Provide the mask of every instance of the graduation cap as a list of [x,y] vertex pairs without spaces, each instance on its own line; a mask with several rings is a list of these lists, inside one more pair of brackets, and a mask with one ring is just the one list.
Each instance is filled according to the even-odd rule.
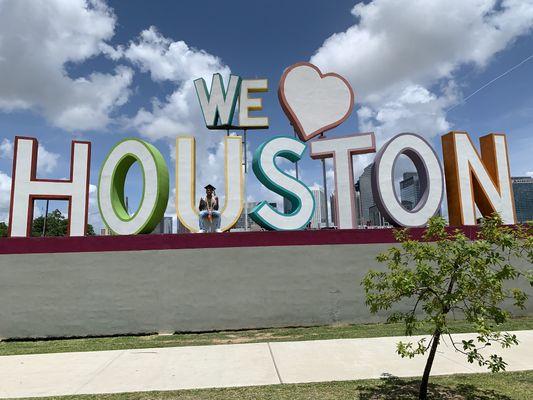
[[213,190],[213,191],[217,189],[213,186],[214,185],[209,184],[203,188],[207,189],[205,190],[209,189]]

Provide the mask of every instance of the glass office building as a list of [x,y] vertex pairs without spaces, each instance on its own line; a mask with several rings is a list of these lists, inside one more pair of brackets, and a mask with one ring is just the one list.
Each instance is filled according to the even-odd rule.
[[518,223],[524,223],[528,221],[533,221],[533,178],[529,177],[512,177],[511,179],[514,196],[514,200],[517,220]]

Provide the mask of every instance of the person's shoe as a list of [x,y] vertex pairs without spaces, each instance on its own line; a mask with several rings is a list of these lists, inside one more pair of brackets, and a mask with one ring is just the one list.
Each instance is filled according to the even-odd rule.
[[201,229],[197,232],[200,233],[205,233],[205,230]]
[[224,231],[220,229],[216,229],[217,234],[218,233],[222,233]]

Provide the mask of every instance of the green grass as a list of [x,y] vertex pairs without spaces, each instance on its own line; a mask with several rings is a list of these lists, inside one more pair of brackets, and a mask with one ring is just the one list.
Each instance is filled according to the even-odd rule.
[[[389,378],[380,380],[352,381],[305,384],[277,385],[253,387],[155,392],[109,394],[105,395],[81,395],[45,398],[40,400],[65,400],[129,400],[133,399],[146,400],[158,399],[165,400],[268,400],[393,400],[417,399],[419,381],[415,379],[407,379]],[[533,399],[533,371],[491,374],[456,375],[435,377],[430,379],[430,399],[441,400],[529,400]]]
[[[404,334],[404,326],[400,324],[356,324],[358,325],[322,326],[302,328],[276,328],[268,329],[188,334],[176,334],[167,336],[155,335],[67,339],[24,341],[8,341],[0,342],[0,355],[7,355],[91,351],[167,347],[222,344],[259,342],[291,341],[371,337],[398,336]],[[501,326],[501,330],[524,330],[533,329],[533,317],[524,317],[509,320]],[[473,326],[463,321],[453,321],[451,326],[454,333],[472,332]],[[427,326],[419,330],[417,334],[431,333],[431,328]]]

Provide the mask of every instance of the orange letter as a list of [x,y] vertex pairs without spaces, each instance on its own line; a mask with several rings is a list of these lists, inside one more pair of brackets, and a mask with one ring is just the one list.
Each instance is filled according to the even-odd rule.
[[469,136],[466,132],[450,132],[442,137],[443,153],[450,225],[476,225],[475,203],[484,217],[488,216],[497,211],[505,224],[515,224],[516,220],[508,159],[506,136],[502,134],[490,134],[480,138],[481,153],[480,157]]

